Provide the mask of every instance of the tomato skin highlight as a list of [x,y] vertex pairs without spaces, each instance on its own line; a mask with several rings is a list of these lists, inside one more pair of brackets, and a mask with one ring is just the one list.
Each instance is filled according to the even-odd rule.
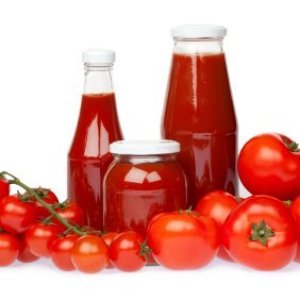
[[[282,268],[292,261],[295,257],[297,249],[297,231],[295,222],[291,213],[282,201],[272,197],[263,195],[256,195],[246,199],[235,208],[224,223],[222,233],[222,241],[227,250],[235,261],[244,265],[255,269],[264,271],[275,270]],[[261,241],[250,239],[253,237],[254,225],[261,224],[264,222],[268,228],[262,232],[267,233],[272,231],[273,235],[270,234],[265,245]]]
[[291,139],[283,135],[274,133],[266,133],[254,137],[246,143],[239,154],[237,167],[241,181],[251,194],[263,194],[272,196],[282,200],[293,199],[300,194],[300,152],[294,151],[288,148],[293,148],[293,143]]
[[[206,194],[202,197],[201,197],[196,205],[195,210],[197,212],[201,215],[212,217],[216,222],[219,227],[219,230],[221,230],[223,224],[231,212],[238,204],[237,199],[231,194],[225,191],[220,190],[216,190]],[[224,260],[233,262],[233,260],[230,256],[225,248],[221,244],[218,252],[218,256]]]
[[71,259],[76,269],[82,272],[87,273],[95,273],[100,271],[106,267],[108,263],[108,248],[104,241],[101,237],[94,235],[87,235],[79,238],[75,243],[72,249],[71,254]]
[[[118,236],[119,233],[115,232],[109,232],[103,235],[102,236],[102,237],[106,244],[109,249],[110,247],[112,242],[116,236]],[[109,258],[109,260],[107,266],[107,268],[112,268],[114,267],[111,262]]]
[[0,266],[7,266],[11,264],[16,261],[19,251],[20,246],[17,238],[11,234],[1,233],[0,236]]
[[75,243],[80,236],[79,235],[71,234],[73,235],[68,235],[57,239],[52,242],[50,248],[50,257],[55,266],[64,271],[70,271],[75,270],[75,267],[71,260],[71,255],[72,249]]
[[20,248],[17,259],[19,261],[23,263],[28,263],[33,262],[39,259],[39,257],[33,254],[30,250],[25,240],[25,236],[23,235],[19,236],[18,235],[19,245],[20,243]]
[[0,202],[0,225],[6,232],[14,234],[19,234],[24,232],[36,221],[37,217],[36,210],[32,202],[25,203],[20,200],[17,196],[13,195],[9,196],[3,198]]
[[113,266],[123,271],[130,272],[136,271],[140,269],[145,266],[147,262],[144,256],[140,255],[141,246],[144,242],[143,237],[139,234],[133,231],[124,232],[119,234],[118,236],[114,238],[110,246],[109,251],[109,257],[111,262]]
[[0,200],[5,197],[9,196],[10,188],[9,183],[4,179],[0,179]]
[[47,225],[42,223],[35,223],[26,231],[25,236],[25,240],[28,246],[30,251],[35,255],[39,257],[49,257],[50,255],[50,249],[49,249],[52,243],[57,237],[59,233],[58,229],[57,229],[56,225],[51,224]]
[[206,265],[214,259],[218,251],[220,242],[219,237],[219,232],[217,224],[212,218],[205,216],[198,217],[195,213],[179,213],[176,212],[163,215],[152,222],[148,231],[147,240],[148,244],[151,249],[156,262],[167,268],[178,270],[183,269],[194,269],[202,267]]
[[299,196],[294,199],[289,207],[292,213],[294,218],[297,225],[298,235],[298,247],[296,256],[295,261],[299,263],[300,263],[300,196]]

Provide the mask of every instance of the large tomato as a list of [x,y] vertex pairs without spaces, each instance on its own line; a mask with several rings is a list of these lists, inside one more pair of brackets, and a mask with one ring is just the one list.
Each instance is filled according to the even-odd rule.
[[275,198],[269,196],[257,195],[248,198],[239,204],[231,213],[223,225],[222,236],[223,244],[229,252],[233,259],[240,263],[255,269],[262,270],[274,270],[282,268],[292,261],[295,257],[297,249],[297,231],[295,222],[289,208],[281,201]]
[[297,196],[292,202],[290,206],[289,206],[292,213],[296,222],[298,231],[298,247],[297,254],[295,260],[300,263],[300,196]]
[[205,216],[197,216],[197,214],[193,212],[176,212],[163,214],[155,219],[152,223],[150,220],[150,225],[147,231],[147,241],[150,248],[156,261],[163,266],[172,269],[194,269],[202,267],[206,265],[216,256],[219,246],[218,226],[212,218]]
[[[238,204],[237,199],[231,194],[227,192],[221,190],[217,190],[208,193],[201,198],[199,200],[195,208],[195,210],[201,215],[212,217],[218,225],[220,230],[223,224],[231,212]],[[220,246],[218,254],[219,257],[228,261],[233,261],[232,259],[224,247],[221,244]]]
[[269,133],[256,136],[247,142],[241,150],[238,160],[238,170],[240,178],[245,187],[253,194],[264,194],[276,197],[282,200],[289,200],[293,199],[300,194],[300,153],[298,147],[298,145],[289,138],[281,134]]

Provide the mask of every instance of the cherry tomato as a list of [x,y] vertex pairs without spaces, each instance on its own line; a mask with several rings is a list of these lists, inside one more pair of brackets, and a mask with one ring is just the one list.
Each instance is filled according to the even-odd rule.
[[72,249],[71,254],[71,259],[76,269],[82,272],[87,273],[95,273],[100,271],[106,267],[108,262],[108,248],[104,241],[101,237],[94,235],[87,235],[79,238],[75,243]]
[[11,234],[1,233],[0,236],[0,266],[6,266],[12,264],[17,258],[19,251],[19,242],[17,238]]
[[56,225],[50,224],[49,225],[41,223],[36,223],[30,226],[30,228],[26,231],[25,236],[25,240],[28,246],[30,251],[35,255],[39,257],[49,257],[50,255],[50,251],[49,249],[52,243],[57,237],[59,232]]
[[[201,215],[212,217],[218,225],[220,231],[223,224],[232,210],[238,205],[237,199],[231,194],[227,192],[219,190],[217,190],[208,193],[201,198],[199,200],[195,208],[195,210]],[[218,256],[223,259],[229,261],[233,261],[232,259],[224,247],[221,244],[218,252]]]
[[[51,205],[58,203],[59,201],[55,193],[49,189],[48,189],[40,187],[39,188],[35,188],[34,191],[47,203]],[[36,202],[34,198],[33,200],[34,202],[37,210],[37,214],[39,219],[42,220],[49,216],[50,214],[47,209],[42,206],[37,200]]]
[[146,257],[147,253],[142,254],[144,245],[144,241],[143,237],[139,234],[132,231],[127,231],[129,232],[124,232],[115,237],[110,246],[109,251],[109,257],[112,265],[121,270],[130,272],[132,271],[136,271],[142,268],[147,262]]
[[223,225],[222,236],[224,245],[234,260],[249,267],[260,270],[274,270],[279,269],[285,266],[295,258],[297,247],[297,231],[295,222],[289,209],[283,202],[270,196],[258,195],[250,197],[239,204],[231,213]]
[[295,260],[300,263],[300,196],[299,196],[294,199],[289,207],[292,213],[297,225],[298,233],[298,245],[297,254]]
[[60,269],[66,271],[76,270],[71,260],[71,252],[74,245],[76,241],[80,236],[79,236],[75,234],[71,234],[73,235],[68,235],[57,239],[53,242],[52,243],[50,247],[50,255],[51,259],[56,266]]
[[279,134],[271,134],[269,133],[256,136],[247,142],[241,151],[238,160],[238,170],[240,178],[245,187],[253,194],[265,194],[284,200],[289,200],[293,199],[300,194],[300,153],[298,149],[298,145],[286,136]]
[[9,184],[5,179],[4,179],[0,178],[0,199],[1,199],[9,195],[9,189],[10,191]]
[[36,221],[37,216],[36,214],[36,210],[34,206],[31,202],[23,202],[15,195],[9,196],[3,198],[0,203],[0,225],[6,232],[14,234],[18,234],[22,233],[27,230],[30,226],[32,224]]
[[25,236],[23,235],[19,236],[18,237],[19,242],[20,246],[20,250],[17,259],[21,262],[26,263],[33,262],[39,259],[39,257],[35,255],[30,251],[28,246],[25,240]]
[[197,216],[196,213],[186,212],[175,212],[162,215],[154,221],[148,229],[147,236],[148,245],[152,250],[153,255],[156,261],[163,266],[172,269],[194,269],[202,267],[208,264],[217,254],[219,247],[219,235],[217,223],[211,217],[203,216]]
[[[64,202],[59,204],[57,208],[55,210],[60,216],[68,220],[71,224],[76,225],[83,226],[84,224],[84,215],[82,210],[78,204],[76,202],[68,200]],[[53,223],[54,223],[58,226],[59,230],[63,231],[66,229],[57,219],[53,219]]]
[[[110,232],[108,233],[107,233],[103,235],[102,236],[103,239],[108,247],[109,249],[113,239],[119,234],[115,232]],[[109,259],[108,263],[107,268],[113,268],[113,266],[111,262],[110,261]]]

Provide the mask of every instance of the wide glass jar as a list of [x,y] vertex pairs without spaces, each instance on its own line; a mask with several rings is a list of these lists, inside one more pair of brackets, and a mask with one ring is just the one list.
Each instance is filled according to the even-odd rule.
[[186,209],[187,205],[187,199],[186,178],[183,170],[177,159],[177,154],[180,150],[180,144],[174,141],[163,140],[159,141],[122,141],[114,142],[110,147],[110,151],[116,158],[108,170],[105,176],[103,186],[103,192],[104,230],[119,232],[129,230],[134,230],[145,236],[147,222],[154,216],[159,213],[182,209]]

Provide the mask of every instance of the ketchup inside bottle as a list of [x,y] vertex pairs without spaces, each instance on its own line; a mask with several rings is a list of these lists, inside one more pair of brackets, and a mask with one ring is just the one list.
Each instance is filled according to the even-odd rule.
[[[172,63],[163,121],[162,132],[163,137],[176,140],[181,143],[181,151],[179,155],[179,159],[184,169],[188,179],[189,205],[195,205],[200,197],[207,192],[217,189],[223,189],[235,195],[236,189],[235,162],[236,158],[236,134],[237,126],[226,66],[224,53],[220,50],[213,53],[174,53]],[[219,43],[219,41],[212,41],[211,43]]]
[[86,67],[85,92],[82,97],[81,109],[77,126],[73,140],[69,151],[68,160],[68,199],[76,201],[84,211],[87,225],[95,229],[102,229],[103,225],[103,201],[102,197],[103,193],[102,184],[104,175],[113,159],[113,157],[109,152],[109,145],[114,141],[122,139],[122,135],[119,123],[114,92],[113,93],[110,71],[110,67],[106,66],[88,66]]

